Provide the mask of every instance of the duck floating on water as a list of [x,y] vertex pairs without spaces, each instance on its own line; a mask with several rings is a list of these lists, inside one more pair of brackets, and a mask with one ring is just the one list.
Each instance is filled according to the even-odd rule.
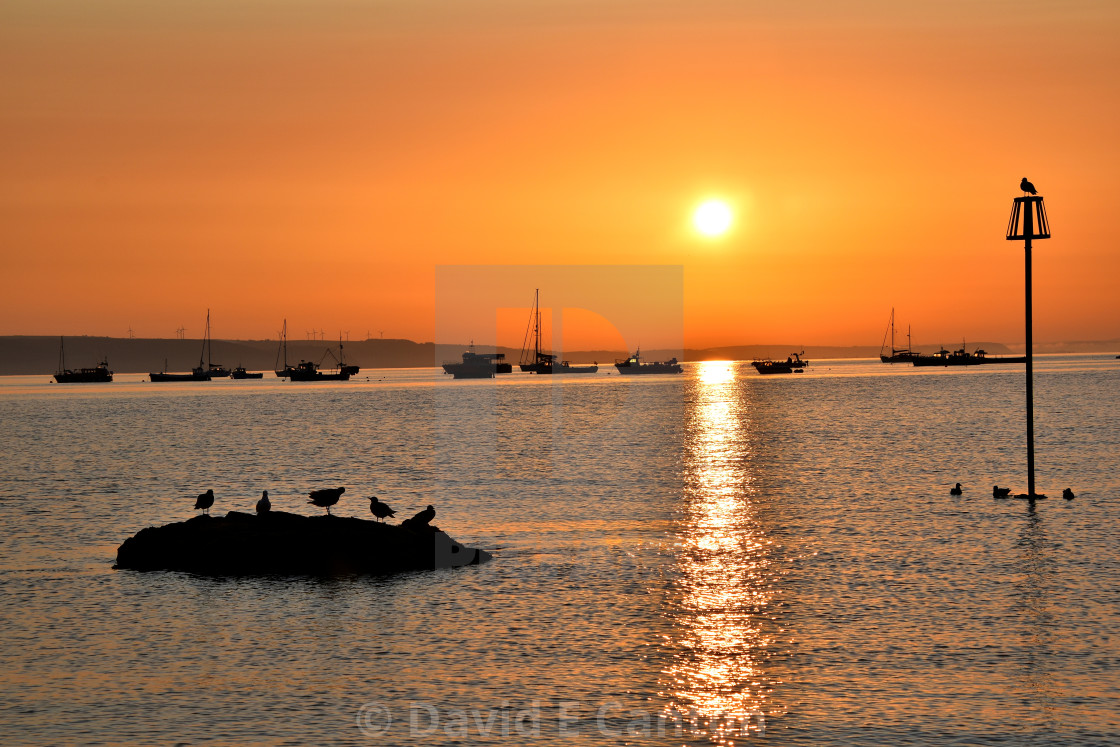
[[1074,500],[1075,496],[1074,492],[1068,487],[1063,490],[1062,497],[1066,500]]
[[996,484],[993,488],[993,497],[998,498],[1005,498],[1009,496],[1011,492],[1011,488],[1001,488]]
[[309,493],[309,503],[327,509],[327,514],[330,515],[330,507],[337,504],[346,487],[339,487],[337,488],[314,490]]
[[950,494],[956,496],[962,495],[963,491],[962,490],[961,483],[958,482],[950,491]]

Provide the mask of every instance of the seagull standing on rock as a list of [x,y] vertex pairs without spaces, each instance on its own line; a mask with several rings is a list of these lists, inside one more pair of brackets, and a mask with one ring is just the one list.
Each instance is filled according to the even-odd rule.
[[262,496],[256,504],[256,510],[257,514],[261,514],[268,513],[271,509],[271,504],[268,495],[268,491],[264,490]]
[[370,496],[370,511],[377,519],[382,520],[386,518],[395,516],[395,511],[389,507],[386,503],[382,502],[375,496]]
[[1024,177],[1023,177],[1020,184],[1020,188],[1022,191],[1031,195],[1037,195],[1037,191],[1034,185]]
[[309,493],[309,503],[321,507],[326,507],[328,516],[330,514],[330,507],[334,505],[338,502],[341,495],[345,490],[345,486],[337,488],[314,490]]
[[205,493],[198,495],[194,506],[195,509],[202,509],[206,515],[214,503],[215,499],[214,492],[212,489],[208,489]]

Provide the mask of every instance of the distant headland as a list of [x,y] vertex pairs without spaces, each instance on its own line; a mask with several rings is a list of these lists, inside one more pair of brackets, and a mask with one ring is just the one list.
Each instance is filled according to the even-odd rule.
[[[107,357],[111,369],[118,373],[144,373],[163,370],[186,371],[198,365],[201,339],[121,338],[85,336],[65,337],[67,364],[72,367],[93,365]],[[365,369],[431,367],[460,357],[467,344],[440,344],[381,338],[344,342],[346,361]],[[673,357],[686,361],[719,360],[747,360],[786,355],[792,350],[804,350],[807,357],[814,359],[877,358],[880,346],[836,346],[784,343],[721,346],[701,349],[667,350],[643,350],[643,356],[653,361]],[[58,367],[59,336],[0,336],[0,375],[51,375]],[[254,371],[272,371],[276,363],[278,340],[212,340],[212,361],[231,367],[239,365]],[[1035,343],[1035,353],[1076,353],[1113,352],[1120,347],[1120,340]],[[337,355],[338,342],[288,340],[288,360],[321,361],[329,348]],[[564,351],[564,358],[574,363],[615,361],[634,352],[623,350]],[[1022,346],[988,341],[967,342],[970,349],[978,346],[995,355],[1022,352]],[[504,353],[508,360],[517,361],[521,350],[500,346],[495,349],[479,346],[480,351]],[[914,346],[920,352],[934,353],[940,346]]]

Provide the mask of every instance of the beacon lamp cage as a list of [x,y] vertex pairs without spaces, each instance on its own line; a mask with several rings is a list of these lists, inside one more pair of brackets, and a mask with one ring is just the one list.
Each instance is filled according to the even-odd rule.
[[1006,240],[1016,240],[1049,239],[1051,236],[1045,210],[1043,196],[1025,196],[1014,198],[1012,211],[1007,230]]

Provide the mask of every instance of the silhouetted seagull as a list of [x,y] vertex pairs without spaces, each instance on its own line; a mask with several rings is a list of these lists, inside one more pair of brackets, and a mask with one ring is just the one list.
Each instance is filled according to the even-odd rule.
[[206,492],[197,496],[194,508],[203,510],[203,512],[208,514],[208,511],[214,503],[215,499],[214,493],[212,489],[208,489]]
[[1011,491],[1011,488],[1001,488],[997,485],[993,487],[993,497],[998,498],[1003,498],[1008,497]]
[[269,512],[271,509],[271,504],[268,496],[268,492],[266,489],[256,504],[256,510],[257,514],[263,514]]
[[344,486],[338,488],[314,490],[309,493],[309,503],[317,506],[326,508],[329,516],[330,514],[330,506],[334,505],[338,502],[341,495],[345,490]]
[[959,482],[950,490],[950,494],[956,496],[962,495],[963,491]]
[[1075,497],[1075,495],[1071,489],[1067,487],[1063,491],[1062,495],[1064,499],[1069,500],[1073,500]]
[[1033,184],[1024,177],[1020,183],[1020,187],[1023,192],[1033,195],[1037,195],[1037,191]]
[[395,517],[395,512],[386,503],[382,502],[375,496],[370,496],[370,511],[377,519],[382,520],[388,517]]
[[419,512],[415,516],[408,520],[411,525],[418,526],[428,526],[435,516],[435,511],[433,505],[428,505],[426,509]]

